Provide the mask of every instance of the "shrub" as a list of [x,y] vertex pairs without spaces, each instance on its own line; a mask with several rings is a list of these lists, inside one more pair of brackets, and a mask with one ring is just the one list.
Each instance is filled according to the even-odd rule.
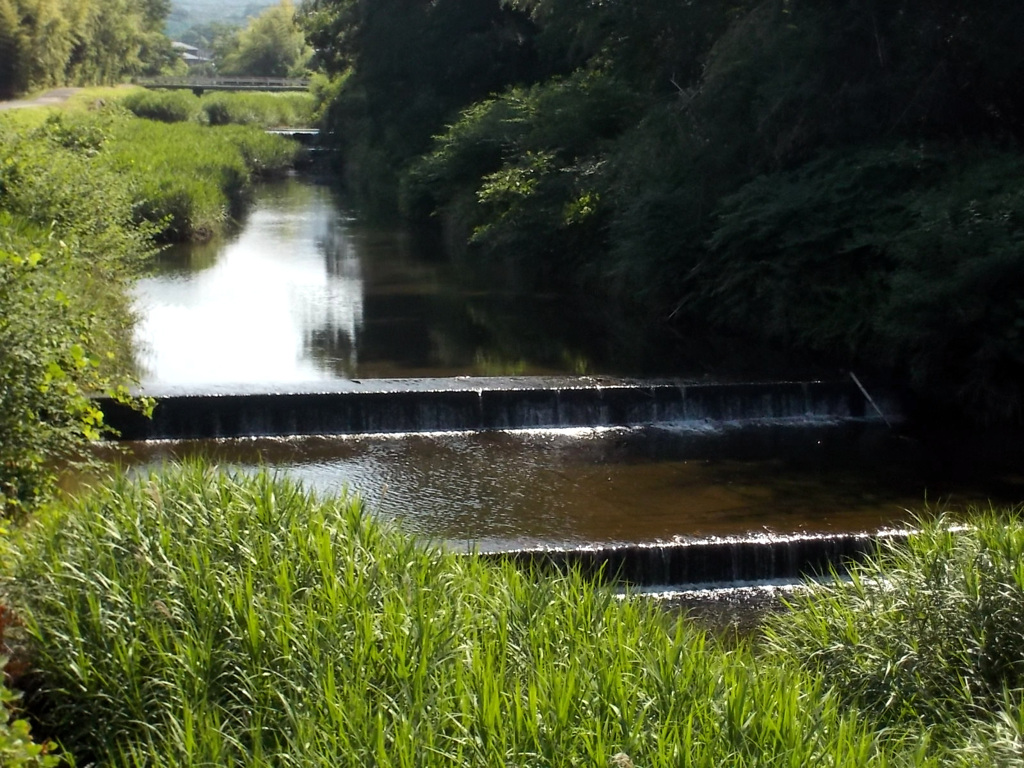
[[119,98],[119,103],[138,117],[169,123],[195,121],[205,116],[200,105],[200,99],[189,91],[182,90],[164,91],[137,90]]
[[438,207],[457,230],[466,231],[476,252],[490,258],[516,262],[548,281],[572,274],[581,282],[595,254],[601,250],[606,179],[601,170],[601,154],[607,143],[638,115],[643,100],[617,78],[598,73],[579,72],[529,88],[514,88],[497,97],[475,104],[462,112],[460,119],[435,140],[432,152],[414,164],[404,180],[403,195],[407,214],[422,216]]
[[240,124],[266,128],[279,126],[302,127],[312,125],[316,102],[312,94],[296,92],[277,93],[269,92],[211,92],[198,97],[188,90],[153,91],[140,89],[115,98],[118,104],[139,117],[167,123],[186,122],[214,125]]
[[312,125],[315,100],[309,93],[289,93],[213,92],[203,96],[200,100],[200,105],[210,125],[226,125],[231,124],[254,125],[266,128],[275,127],[303,127]]
[[[0,681],[0,764],[7,768],[54,768],[62,762],[59,754],[53,753],[53,745],[49,743],[37,744],[32,739],[28,721],[14,716],[11,712],[19,697]],[[6,663],[6,659],[0,657],[0,670]]]
[[682,292],[688,307],[725,325],[845,359],[889,367],[923,397],[982,421],[1020,420],[1024,415],[1024,315],[1019,297],[1024,287],[1024,185],[1021,181],[1024,161],[1018,153],[985,148],[951,151],[948,146],[896,146],[828,153],[794,171],[759,177],[722,202],[708,250],[691,272]]
[[19,516],[50,496],[55,487],[59,465],[86,460],[85,446],[103,432],[102,416],[88,395],[122,387],[128,383],[131,366],[131,312],[126,286],[140,260],[150,249],[146,231],[133,227],[133,198],[121,179],[98,162],[105,138],[104,127],[55,119],[26,137],[7,132],[0,142],[0,370],[0,512]]
[[849,704],[871,714],[880,724],[955,729],[972,721],[988,721],[987,732],[1017,728],[1024,684],[1024,519],[1018,509],[1005,512],[974,512],[968,528],[954,529],[948,516],[923,524],[907,543],[883,545],[875,558],[852,569],[852,580],[838,579],[795,600],[793,612],[772,624],[769,633],[773,650],[791,655],[822,675]]
[[3,120],[0,129],[0,337],[0,513],[18,516],[51,496],[60,466],[89,460],[86,445],[104,432],[102,416],[89,397],[99,392],[123,393],[132,379],[132,318],[128,285],[142,259],[152,252],[152,238],[196,239],[212,235],[241,210],[254,176],[278,172],[291,163],[299,147],[293,142],[242,126],[212,129],[186,123],[171,125],[132,118],[117,109],[54,115],[41,121]]

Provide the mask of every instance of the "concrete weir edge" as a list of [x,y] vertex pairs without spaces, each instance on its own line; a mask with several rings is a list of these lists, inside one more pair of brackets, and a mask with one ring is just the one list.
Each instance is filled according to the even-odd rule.
[[707,422],[740,422],[770,419],[899,419],[899,409],[893,398],[875,393],[885,417],[869,405],[861,389],[851,381],[820,381],[719,383],[574,377],[465,378],[449,379],[402,379],[329,382],[275,389],[238,387],[200,390],[155,387],[138,393],[155,399],[156,405],[151,419],[110,398],[96,398],[107,422],[122,440],[266,437],[590,427],[624,427],[668,423]]
[[539,548],[474,554],[492,561],[513,563],[520,567],[531,567],[543,572],[563,573],[575,568],[590,578],[637,588],[688,589],[733,587],[769,583],[796,583],[803,580],[845,573],[851,563],[860,562],[886,544],[903,544],[911,533],[908,529],[866,533],[814,534],[779,536],[722,537],[648,544],[630,544],[568,548]]

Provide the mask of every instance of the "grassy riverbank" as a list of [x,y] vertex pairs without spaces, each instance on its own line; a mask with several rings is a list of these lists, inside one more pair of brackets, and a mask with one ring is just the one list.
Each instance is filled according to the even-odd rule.
[[1024,528],[1019,517],[983,516],[976,531],[952,537],[933,527],[906,554],[886,553],[879,561],[888,581],[871,565],[851,588],[827,588],[755,639],[725,643],[643,601],[618,597],[577,577],[540,578],[425,547],[369,518],[356,500],[315,500],[290,482],[227,476],[205,466],[188,466],[134,481],[119,478],[77,504],[53,512],[24,532],[5,560],[4,592],[23,618],[32,712],[78,761],[108,765],[369,765],[722,766],[1009,765],[1020,759]]
[[[120,88],[79,94],[69,107],[20,109],[0,114],[0,524],[0,540],[8,522],[24,520],[54,495],[59,468],[87,462],[87,445],[104,431],[102,416],[89,397],[98,391],[123,396],[132,380],[132,313],[128,287],[157,240],[204,237],[220,229],[241,209],[254,178],[283,171],[293,162],[299,147],[282,138],[266,136],[259,128],[238,126],[204,128],[198,125],[167,126],[138,119],[108,100]],[[53,762],[27,738],[26,723],[8,718],[9,691],[0,680],[0,766],[43,766]],[[10,616],[0,603],[0,636]]]
[[212,92],[199,97],[188,91],[152,91],[139,88],[118,95],[117,99],[120,104],[137,116],[164,122],[193,122],[203,125],[251,125],[265,128],[284,127],[308,127],[313,125],[316,104],[311,94],[291,92],[278,93],[266,92]]
[[[59,111],[24,109],[0,115],[0,540],[6,523],[23,520],[54,494],[60,469],[89,462],[88,444],[104,432],[103,417],[89,396],[98,392],[125,397],[133,372],[131,282],[158,238],[193,237],[223,225],[241,205],[254,174],[284,168],[297,150],[287,141],[237,126],[215,129],[151,125],[115,109]],[[8,690],[0,679],[0,766],[43,766],[49,762],[27,738],[24,721],[7,722]],[[8,617],[0,603],[0,636]],[[7,664],[0,645],[0,668]]]
[[166,124],[138,119],[100,95],[87,101],[85,94],[67,109],[20,109],[0,114],[0,426],[0,516],[18,516],[48,496],[54,487],[55,469],[82,456],[82,447],[102,431],[102,417],[89,398],[94,392],[121,391],[131,382],[133,319],[128,291],[133,277],[159,241],[206,238],[224,229],[243,208],[255,179],[286,171],[301,150],[296,143],[249,126],[204,127],[196,124]]
[[143,119],[118,119],[111,124],[109,150],[102,162],[129,178],[137,196],[137,214],[141,221],[153,223],[158,227],[157,239],[165,241],[205,240],[223,232],[243,211],[255,180],[281,174],[293,166],[301,150],[295,142],[251,127],[233,125],[211,128],[192,123],[167,124]]
[[[50,141],[60,150],[84,155],[95,174],[115,173],[115,186],[128,192],[133,199],[135,223],[147,226],[158,241],[203,240],[223,232],[244,208],[254,181],[280,174],[293,167],[303,150],[294,141],[264,133],[263,125],[300,112],[300,105],[310,106],[310,98],[280,99],[278,94],[223,94],[207,104],[220,116],[213,126],[210,120],[185,120],[178,122],[150,119],[144,106],[158,104],[175,97],[200,102],[192,93],[149,94],[138,89],[91,89],[77,95],[63,108],[20,110],[0,116],[0,143],[16,150]],[[130,110],[131,105],[140,111],[141,118]]]

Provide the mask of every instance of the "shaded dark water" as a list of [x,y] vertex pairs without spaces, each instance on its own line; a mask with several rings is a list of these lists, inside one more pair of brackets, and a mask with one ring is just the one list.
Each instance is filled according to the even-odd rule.
[[702,333],[662,335],[635,327],[608,307],[587,298],[514,291],[505,280],[483,282],[456,275],[444,261],[423,255],[406,232],[373,228],[354,219],[335,190],[301,177],[262,186],[239,234],[222,242],[169,250],[137,288],[141,380],[144,385],[269,385],[337,379],[561,374],[656,375],[721,380],[763,371],[780,361],[757,350],[733,351]]
[[673,541],[679,538],[774,533],[830,533],[869,531],[903,524],[927,504],[959,508],[991,499],[1011,502],[1024,497],[1024,479],[998,476],[964,465],[954,472],[944,459],[894,436],[881,425],[862,423],[813,427],[791,424],[745,428],[651,428],[504,432],[136,443],[130,445],[133,465],[152,466],[168,460],[202,454],[225,466],[250,469],[263,465],[285,473],[324,493],[358,492],[374,512],[419,536],[461,544],[472,543],[485,550],[601,543]]

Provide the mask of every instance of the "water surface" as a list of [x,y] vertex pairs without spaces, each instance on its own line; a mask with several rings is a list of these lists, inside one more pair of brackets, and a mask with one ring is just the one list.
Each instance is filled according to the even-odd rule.
[[998,476],[967,464],[952,470],[941,456],[893,436],[883,425],[865,423],[818,426],[780,424],[754,428],[671,426],[625,429],[594,429],[202,441],[158,441],[131,445],[133,464],[152,467],[164,461],[202,455],[222,465],[251,471],[262,465],[296,478],[322,493],[358,492],[372,512],[418,536],[486,549],[670,541],[680,538],[734,535],[861,532],[902,525],[927,506],[960,508],[989,499],[1015,500],[1023,497],[1024,480]]
[[705,332],[677,334],[641,326],[588,296],[543,293],[515,288],[520,281],[507,274],[481,281],[465,263],[458,265],[423,249],[402,229],[370,226],[354,217],[338,192],[307,177],[260,185],[252,208],[235,236],[208,245],[176,247],[164,253],[135,290],[142,385],[203,386],[239,384],[265,386],[336,379],[568,374],[617,375],[666,375],[696,379],[776,378],[801,375],[769,353],[722,344]]

